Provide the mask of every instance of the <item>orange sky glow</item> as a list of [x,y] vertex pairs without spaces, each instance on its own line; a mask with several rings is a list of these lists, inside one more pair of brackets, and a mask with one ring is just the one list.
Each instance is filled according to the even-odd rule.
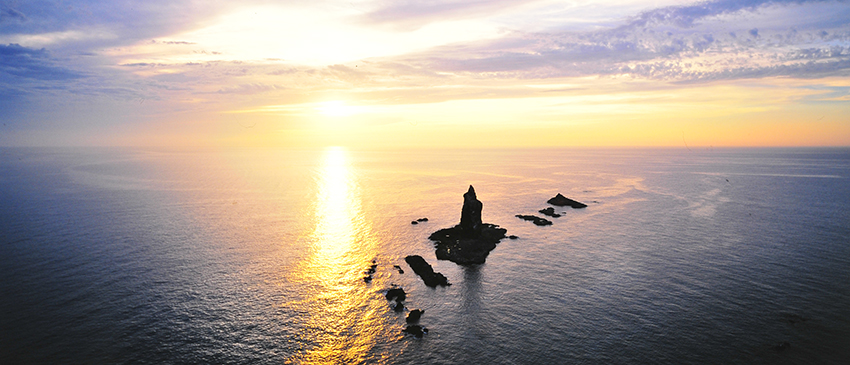
[[[214,2],[202,11],[189,2],[171,7],[155,0],[141,9],[83,6],[35,11],[26,5],[0,8],[5,17],[0,30],[0,87],[3,128],[0,145],[237,146],[290,147],[348,146],[358,148],[448,147],[667,146],[849,146],[850,137],[850,5],[841,1],[763,2],[645,2],[637,1],[577,2],[536,1],[475,3],[442,1],[420,5],[366,1],[324,1],[305,5],[277,5],[251,1],[238,5]],[[106,15],[116,12],[126,16],[123,24]]]

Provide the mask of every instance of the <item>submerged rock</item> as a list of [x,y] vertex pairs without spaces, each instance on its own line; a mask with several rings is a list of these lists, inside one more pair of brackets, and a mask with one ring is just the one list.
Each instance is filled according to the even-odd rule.
[[436,254],[438,259],[451,261],[461,265],[478,264],[484,263],[489,252],[494,249],[499,241],[504,238],[507,230],[493,224],[483,223],[481,217],[483,205],[477,198],[474,188],[470,185],[468,191],[463,195],[464,199],[461,215],[460,224],[453,227],[441,229],[431,234],[428,238],[435,242]]
[[536,225],[541,226],[552,225],[552,222],[546,219],[539,217],[531,215],[516,215],[516,217],[527,221],[531,221]]
[[569,206],[575,209],[586,208],[587,205],[577,201],[565,197],[561,194],[559,192],[556,196],[548,200],[547,203],[552,205],[559,206]]
[[415,255],[405,256],[405,260],[417,275],[421,277],[426,285],[433,288],[437,286],[447,286],[451,285],[443,274],[434,271],[430,264],[428,264],[422,256]]
[[554,217],[552,218],[557,218],[561,216],[562,215],[554,212],[554,208],[550,207],[547,208],[539,210],[539,213],[549,216]]

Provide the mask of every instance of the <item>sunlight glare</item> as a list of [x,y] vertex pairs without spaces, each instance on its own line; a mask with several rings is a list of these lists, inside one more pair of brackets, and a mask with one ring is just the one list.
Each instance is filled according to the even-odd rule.
[[316,110],[323,115],[327,116],[336,117],[343,117],[352,115],[356,112],[356,108],[352,106],[347,105],[342,101],[329,101],[327,102],[320,103]]
[[311,332],[311,341],[315,341],[315,346],[304,353],[301,360],[305,363],[324,364],[361,363],[376,341],[377,333],[367,329],[383,326],[384,318],[378,315],[377,308],[365,312],[360,309],[370,306],[369,295],[372,289],[363,279],[362,269],[376,256],[376,242],[372,237],[371,228],[362,211],[359,187],[346,150],[341,147],[328,147],[323,154],[323,160],[317,173],[314,217],[316,225],[311,237],[311,254],[294,269],[295,280],[316,285],[314,297],[309,304],[307,326]]

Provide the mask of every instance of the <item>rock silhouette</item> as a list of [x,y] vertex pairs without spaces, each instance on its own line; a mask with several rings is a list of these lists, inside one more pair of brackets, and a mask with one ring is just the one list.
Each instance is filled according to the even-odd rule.
[[392,288],[387,291],[386,295],[385,295],[387,300],[391,301],[396,300],[394,301],[400,302],[404,301],[406,299],[406,295],[405,291],[401,288]]
[[422,314],[424,314],[424,310],[414,309],[415,310],[411,310],[406,318],[406,323],[410,324],[418,322],[421,317]]
[[462,265],[483,264],[490,251],[494,249],[499,241],[504,238],[507,230],[493,224],[483,223],[481,218],[483,205],[477,198],[474,188],[470,185],[468,191],[463,195],[464,201],[461,213],[460,224],[453,227],[441,229],[431,234],[428,238],[435,242],[437,259],[448,260]]
[[415,255],[405,256],[405,260],[415,273],[421,277],[426,285],[433,288],[437,286],[447,286],[451,285],[443,274],[435,272],[431,266],[421,256]]
[[587,205],[577,201],[565,197],[561,194],[559,192],[556,196],[548,200],[547,203],[552,205],[559,206],[569,206],[575,209],[586,208]]
[[541,213],[545,215],[550,216],[554,218],[557,218],[561,216],[561,214],[555,213],[554,208],[550,207],[547,208],[539,210],[539,213]]
[[516,215],[516,217],[527,221],[532,221],[535,225],[542,226],[550,225],[553,223],[552,222],[546,219],[539,217],[531,215]]
[[403,331],[404,333],[408,333],[413,335],[414,337],[418,338],[422,338],[424,334],[428,332],[427,328],[423,327],[419,325],[408,325]]

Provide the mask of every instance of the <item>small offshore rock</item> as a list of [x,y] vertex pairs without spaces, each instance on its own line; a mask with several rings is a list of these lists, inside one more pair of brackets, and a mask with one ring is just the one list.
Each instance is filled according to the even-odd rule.
[[402,302],[398,301],[400,302],[396,302],[395,306],[393,308],[395,312],[403,312],[405,308]]
[[554,208],[550,207],[547,208],[539,210],[539,212],[545,215],[550,216],[554,218],[557,218],[561,216],[562,215],[554,212]]
[[417,221],[411,221],[411,225],[416,225],[420,222]]
[[421,218],[417,219],[417,222],[428,222],[428,218],[426,217]]
[[392,288],[387,291],[386,295],[386,299],[390,301],[394,300],[398,302],[402,302],[406,299],[406,295],[405,291],[401,288]]
[[406,318],[406,322],[409,324],[418,322],[421,317],[422,314],[424,314],[424,310],[415,309],[410,311]]
[[433,288],[437,286],[447,286],[451,285],[443,274],[434,271],[430,264],[429,264],[420,255],[412,255],[405,257],[405,260],[415,273],[423,279],[425,285]]
[[366,276],[363,278],[364,282],[369,283],[373,280],[372,276]]
[[510,238],[508,239],[515,240],[519,238],[519,237],[515,235],[511,235],[507,237]]
[[404,272],[402,268],[398,265],[393,265],[393,267],[397,270],[399,274],[404,274]]
[[536,225],[541,226],[552,225],[552,222],[546,219],[531,215],[516,215],[516,217],[527,221],[531,221]]
[[423,327],[419,325],[408,325],[403,331],[404,333],[408,333],[413,335],[414,337],[418,338],[422,338],[424,334],[428,332],[427,328]]
[[552,205],[559,206],[569,206],[575,209],[585,208],[588,206],[585,204],[565,197],[561,194],[559,192],[556,196],[548,200],[547,203]]

